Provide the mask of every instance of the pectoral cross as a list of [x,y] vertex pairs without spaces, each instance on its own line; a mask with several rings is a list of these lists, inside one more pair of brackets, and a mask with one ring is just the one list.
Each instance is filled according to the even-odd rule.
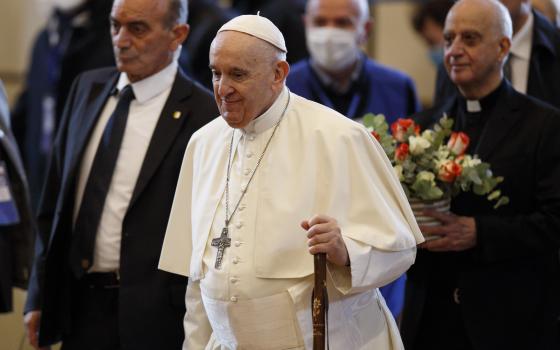
[[212,239],[211,246],[219,248],[218,249],[215,264],[215,269],[220,269],[222,262],[223,256],[225,249],[231,246],[231,238],[228,237],[228,230],[227,225],[223,229],[220,237]]

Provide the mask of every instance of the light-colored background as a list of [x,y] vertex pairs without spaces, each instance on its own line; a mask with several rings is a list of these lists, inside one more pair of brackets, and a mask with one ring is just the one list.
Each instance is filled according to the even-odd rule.
[[[410,22],[410,16],[413,9],[411,4],[405,1],[389,0],[381,3],[372,8],[373,15],[375,20],[374,29],[368,51],[372,57],[382,63],[399,69],[409,74],[415,81],[421,101],[425,104],[430,104],[434,88],[435,70],[427,59],[426,48],[413,31]],[[0,0],[0,77],[5,83],[10,101],[13,102],[20,90],[29,58],[30,48],[38,29],[44,25],[48,10],[47,0]],[[22,304],[26,294],[19,290],[14,290],[15,308],[13,313],[6,315],[0,315],[0,350],[25,350],[30,349],[25,340],[22,344],[24,333],[22,325]]]

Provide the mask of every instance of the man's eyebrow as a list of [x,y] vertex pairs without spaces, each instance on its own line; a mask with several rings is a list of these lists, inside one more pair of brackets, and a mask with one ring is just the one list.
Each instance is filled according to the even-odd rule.
[[[133,21],[127,22],[126,25],[141,25],[149,27],[148,22],[144,20],[135,20]],[[111,23],[115,23],[124,24],[119,21],[119,20],[112,16],[109,16],[109,19]]]
[[467,29],[469,30],[465,30],[461,32],[462,35],[466,34],[471,35],[476,35],[481,36],[481,33],[479,31],[472,29]]

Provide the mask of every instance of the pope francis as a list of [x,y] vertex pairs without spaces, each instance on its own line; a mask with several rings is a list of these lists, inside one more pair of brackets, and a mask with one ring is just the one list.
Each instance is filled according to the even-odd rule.
[[417,244],[423,240],[405,196],[388,160],[380,146],[362,126],[332,110],[293,94],[285,87],[285,79],[289,71],[284,38],[278,29],[266,18],[256,15],[245,15],[234,18],[219,30],[211,46],[210,55],[214,94],[221,115],[192,136],[185,154],[160,261],[159,269],[190,276],[186,297],[187,312],[184,320],[185,336],[184,349],[312,349],[311,299],[313,284],[313,253],[327,253],[327,285],[330,301],[328,313],[328,341],[332,349],[402,349],[402,343],[394,321],[377,289],[401,275],[414,261]]

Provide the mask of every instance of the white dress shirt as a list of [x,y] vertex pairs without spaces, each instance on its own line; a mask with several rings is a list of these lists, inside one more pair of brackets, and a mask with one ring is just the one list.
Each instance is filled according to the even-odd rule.
[[529,69],[531,54],[533,31],[533,25],[534,21],[533,14],[529,12],[529,16],[526,22],[520,30],[514,35],[510,52],[511,82],[514,88],[518,91],[525,94],[527,92],[527,88],[529,73]]
[[[178,64],[174,61],[170,65],[152,76],[131,84],[135,97],[131,103],[119,154],[108,191],[96,236],[94,251],[94,260],[90,272],[99,272],[118,271],[120,264],[120,249],[123,220],[135,187],[149,145],[158,120],[165,103],[170,93],[177,71]],[[110,96],[92,133],[82,158],[76,192],[76,198],[74,212],[74,224],[78,213],[85,188],[98,145],[106,125],[118,102],[118,96]],[[116,87],[119,92],[126,86],[130,84],[126,74],[121,73]]]

